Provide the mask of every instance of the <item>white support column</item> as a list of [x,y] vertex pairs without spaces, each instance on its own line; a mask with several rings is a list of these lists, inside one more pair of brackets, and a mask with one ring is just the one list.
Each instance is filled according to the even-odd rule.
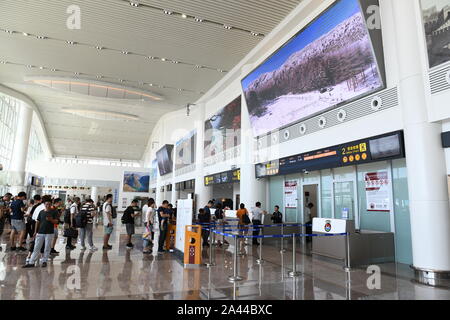
[[15,195],[20,192],[25,190],[25,172],[28,149],[32,122],[33,110],[22,101],[19,106],[18,121],[12,156],[10,169],[12,178],[12,183],[11,192]]
[[212,199],[212,187],[205,186],[204,181],[204,135],[205,104],[199,104],[197,108],[195,124],[197,131],[196,155],[196,173],[195,186],[196,204],[195,213],[198,213],[198,209],[202,208],[206,205],[208,201]]
[[440,139],[441,127],[439,123],[428,123],[427,105],[424,68],[425,60],[422,41],[423,33],[420,25],[421,15],[419,1],[403,0],[391,0],[395,20],[397,43],[397,48],[401,102],[404,122],[410,208],[413,260],[413,265],[417,270],[422,271],[450,271],[450,220],[447,178],[444,153]]
[[246,208],[249,210],[255,206],[256,202],[261,202],[263,209],[269,210],[266,198],[266,182],[261,180],[261,181],[256,180],[254,161],[255,148],[255,139],[254,139],[248,111],[244,97],[242,100],[241,123],[241,168],[240,195],[241,203],[245,204]]
[[98,199],[98,187],[91,187],[91,195],[90,195],[92,200],[94,201],[94,204],[96,204],[98,200],[97,197]]

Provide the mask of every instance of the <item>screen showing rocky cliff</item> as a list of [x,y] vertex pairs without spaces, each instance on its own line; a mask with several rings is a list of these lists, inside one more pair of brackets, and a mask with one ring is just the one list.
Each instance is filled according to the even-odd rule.
[[358,0],[339,0],[324,12],[246,77],[242,80],[242,84],[253,129],[254,136],[260,136],[303,120],[384,88],[383,78],[380,72],[365,19]]

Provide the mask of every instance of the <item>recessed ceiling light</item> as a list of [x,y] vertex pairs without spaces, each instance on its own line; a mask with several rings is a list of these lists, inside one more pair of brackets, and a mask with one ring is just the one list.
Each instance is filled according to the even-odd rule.
[[164,10],[164,13],[168,15],[172,15],[173,13],[173,12],[168,10]]
[[187,15],[185,14],[181,14],[181,17],[184,19],[188,18],[187,17]]
[[31,65],[27,65],[28,68],[33,68],[35,66]]
[[202,67],[203,66],[199,65],[194,66],[199,69],[202,68]]
[[155,85],[151,83],[148,85],[152,87]]
[[126,51],[122,51],[122,54],[128,55],[130,52]]
[[259,36],[259,33],[251,32],[251,35],[254,36]]
[[203,22],[203,19],[196,17],[195,20],[197,22]]
[[40,39],[46,39],[46,37],[44,36],[38,35],[37,38]]
[[14,32],[15,31],[9,30],[5,30],[6,33],[13,34]]
[[29,36],[29,34],[25,32],[21,33],[25,36]]
[[165,62],[166,61],[168,60],[165,58],[161,58],[161,60]]
[[58,70],[54,68],[51,69],[52,72],[56,72]]
[[97,75],[96,77],[97,79],[101,79],[103,77],[101,75]]
[[130,5],[134,7],[138,7],[139,6],[139,2],[138,2],[135,0],[131,0],[130,3]]
[[233,28],[231,26],[225,25],[223,27],[228,30],[231,30]]
[[98,50],[102,50],[104,48],[101,46],[96,46],[95,48]]
[[172,61],[172,63],[177,64],[179,64],[179,61],[174,61],[176,60]]
[[5,61],[0,61],[0,64],[7,64],[9,62]]
[[73,73],[77,76],[81,74],[79,72],[75,72]]
[[76,43],[74,41],[65,41],[68,43],[66,44],[73,45]]
[[40,70],[44,70],[46,68],[42,66],[39,67]]

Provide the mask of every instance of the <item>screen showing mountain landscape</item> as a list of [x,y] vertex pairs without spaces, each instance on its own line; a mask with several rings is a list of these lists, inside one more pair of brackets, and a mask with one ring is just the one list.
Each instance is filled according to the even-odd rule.
[[254,135],[259,136],[294,123],[317,114],[341,104],[379,90],[384,87],[365,20],[358,0],[340,0],[322,14],[249,75],[242,80],[242,84],[247,104]]
[[242,104],[241,95],[225,107],[220,110],[208,120],[205,123],[204,157],[207,158],[218,154],[241,144],[241,102]]
[[440,65],[446,62],[450,61],[450,0],[421,0],[423,20],[426,38],[429,62],[430,68]]

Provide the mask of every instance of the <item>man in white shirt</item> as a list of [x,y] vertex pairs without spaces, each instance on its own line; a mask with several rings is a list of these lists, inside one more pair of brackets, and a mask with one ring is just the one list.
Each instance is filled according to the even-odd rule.
[[103,250],[109,250],[113,248],[110,244],[109,246],[109,240],[111,235],[113,231],[113,210],[114,210],[112,206],[113,196],[112,194],[108,194],[106,197],[105,203],[103,205],[103,214],[104,236],[104,241]]
[[[251,210],[252,218],[252,223],[254,227],[253,232],[253,236],[258,236],[260,232],[261,229],[256,227],[257,226],[262,225],[263,215],[267,215],[267,212],[261,209],[261,203],[257,201],[256,206],[256,207]],[[257,238],[253,238],[253,244],[255,245],[259,245]]]
[[[75,218],[76,216],[79,212],[79,207],[81,203],[81,201],[79,197],[75,197],[71,206],[70,207],[70,220],[65,223],[65,229],[71,228],[75,228]],[[72,244],[72,237],[67,237],[66,248],[67,249],[72,250],[76,248],[76,246]]]

